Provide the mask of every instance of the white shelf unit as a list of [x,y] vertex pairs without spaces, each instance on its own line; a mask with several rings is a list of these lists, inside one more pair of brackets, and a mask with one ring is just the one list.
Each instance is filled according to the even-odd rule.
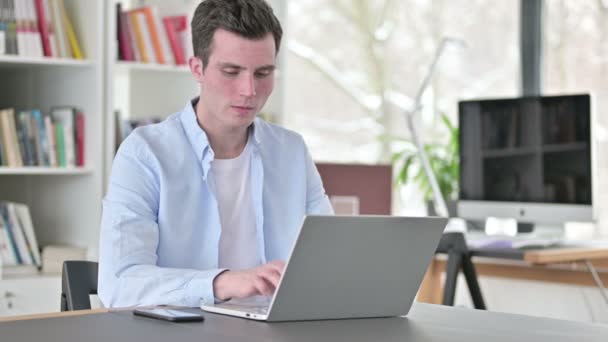
[[24,203],[29,206],[39,244],[43,246],[51,244],[70,245],[88,248],[93,258],[97,249],[103,176],[103,100],[103,63],[99,56],[103,56],[103,40],[105,21],[103,14],[104,0],[64,0],[65,7],[73,26],[86,59],[80,60],[53,58],[28,58],[6,55],[0,56],[0,108],[14,108],[18,110],[38,109],[47,114],[52,106],[75,106],[82,110],[85,117],[85,168],[52,168],[46,167],[0,168],[0,199]]
[[112,0],[106,2],[106,23],[108,24],[105,45],[106,74],[105,105],[107,115],[105,125],[105,181],[109,177],[116,148],[115,140],[116,118],[115,112],[119,111],[123,119],[165,118],[183,108],[188,100],[196,96],[198,92],[198,87],[187,66],[164,65],[152,63],[143,63],[122,61],[118,61],[118,45],[116,39],[116,4],[120,2],[123,11],[143,6],[150,5],[156,6],[160,16],[189,14],[193,13],[199,1],[146,1]]
[[12,55],[0,55],[0,62],[3,68],[15,68],[15,66],[20,65],[29,66],[27,65],[48,66],[79,66],[86,67],[95,66],[97,63],[97,61],[86,59],[88,60],[80,60],[64,58],[44,57],[24,57]]

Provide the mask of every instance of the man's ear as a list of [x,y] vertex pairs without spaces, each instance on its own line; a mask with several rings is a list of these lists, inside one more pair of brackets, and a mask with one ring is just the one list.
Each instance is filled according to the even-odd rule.
[[195,56],[191,56],[188,61],[190,70],[192,74],[195,78],[198,83],[202,83],[203,71],[203,64],[201,59]]

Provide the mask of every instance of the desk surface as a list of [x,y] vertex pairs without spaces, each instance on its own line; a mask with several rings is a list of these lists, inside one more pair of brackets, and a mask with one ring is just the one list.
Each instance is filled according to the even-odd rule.
[[8,322],[0,323],[0,336],[3,341],[40,341],[49,342],[104,341],[160,341],[164,342],[179,341],[341,341],[362,341],[489,341],[497,342],[504,341],[606,341],[608,326],[475,310],[417,303],[407,318],[391,318],[273,323],[258,322],[237,318],[205,313],[206,320],[202,323],[174,323],[134,316],[129,311],[113,312]]
[[540,249],[533,249],[529,250],[523,249],[497,248],[486,248],[481,247],[470,249],[473,256],[508,259],[521,260],[534,264],[542,264],[563,263],[599,259],[608,259],[608,248],[592,247],[559,247]]

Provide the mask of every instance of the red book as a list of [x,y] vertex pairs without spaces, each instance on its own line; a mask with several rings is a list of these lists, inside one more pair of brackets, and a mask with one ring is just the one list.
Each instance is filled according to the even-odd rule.
[[132,49],[132,44],[129,26],[128,14],[122,11],[121,5],[119,2],[116,6],[117,14],[117,32],[120,55],[119,57],[123,60],[128,61],[135,61],[134,53]]
[[187,28],[187,20],[186,16],[169,16],[162,19],[166,30],[168,39],[175,58],[175,65],[183,65],[187,63],[184,56],[184,48],[181,43],[179,33]]
[[84,139],[85,129],[85,120],[84,116],[82,112],[78,111],[76,115],[76,150],[77,154],[76,157],[76,166],[83,167],[85,163],[85,143]]
[[52,50],[51,46],[50,37],[49,27],[50,23],[47,20],[47,16],[45,11],[44,0],[35,0],[35,6],[37,15],[38,23],[38,28],[40,32],[42,43],[44,56],[52,57]]

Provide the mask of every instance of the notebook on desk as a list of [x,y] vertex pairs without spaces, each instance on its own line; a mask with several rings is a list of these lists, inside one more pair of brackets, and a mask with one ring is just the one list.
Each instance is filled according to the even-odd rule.
[[250,300],[230,301],[218,304],[202,303],[201,308],[205,311],[264,321],[287,321],[379,317],[403,316],[408,313],[446,225],[448,219],[428,217],[362,216],[307,216],[304,221],[276,290],[272,298],[255,298]]

